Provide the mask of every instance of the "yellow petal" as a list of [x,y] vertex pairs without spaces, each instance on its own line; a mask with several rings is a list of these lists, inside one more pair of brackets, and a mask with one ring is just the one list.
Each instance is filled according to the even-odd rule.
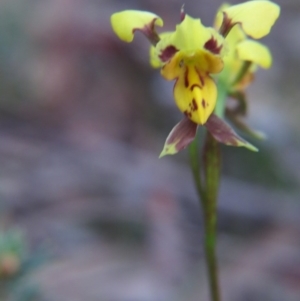
[[188,55],[200,49],[205,49],[205,44],[209,41],[213,40],[215,45],[216,49],[220,48],[220,53],[223,49],[223,45],[224,39],[215,29],[208,27],[203,26],[200,19],[195,19],[190,16],[186,14],[184,20],[180,24],[176,26],[176,30],[171,34],[161,39],[157,45],[157,50],[162,51],[171,45],[177,49],[186,52]]
[[246,39],[247,38],[244,32],[239,24],[238,24],[232,28],[226,38],[226,40],[228,44],[229,52],[233,50],[237,44],[238,43]]
[[183,56],[182,52],[178,52],[162,67],[161,71],[161,75],[167,80],[173,80],[177,78],[180,74],[182,71],[184,66],[183,64],[183,60],[184,56]]
[[258,65],[263,68],[267,69],[271,67],[272,61],[272,57],[268,47],[258,42],[251,40],[245,40],[238,44],[236,48],[238,57],[239,59],[247,61],[250,61]]
[[220,56],[214,55],[208,51],[204,50],[198,50],[189,55],[183,51],[178,52],[162,67],[161,72],[162,76],[167,80],[173,80],[179,77],[184,71],[187,66],[195,66],[198,71],[205,73],[219,73],[223,68],[223,61]]
[[238,24],[231,29],[229,33],[226,37],[226,41],[228,46],[228,50],[226,54],[223,58],[224,64],[224,68],[220,76],[221,77],[223,82],[228,84],[231,83],[240,69],[243,63],[237,56],[236,50],[236,46],[242,41],[246,40],[246,35]]
[[270,32],[271,28],[279,16],[280,12],[280,7],[276,4],[270,1],[262,0],[258,0],[254,1],[250,1],[240,4],[232,6],[223,10],[232,25],[240,23],[245,33],[253,38],[257,39],[261,38],[265,36]]
[[133,10],[127,10],[115,13],[111,17],[111,21],[112,27],[114,31],[120,39],[126,42],[131,42],[134,37],[134,32],[137,30],[145,31],[153,29],[154,24],[159,26],[163,26],[163,22],[161,18],[155,14],[150,12]]
[[200,71],[193,65],[189,65],[184,68],[177,80],[174,87],[174,95],[175,101],[180,111],[184,113],[189,119],[198,124],[204,124],[213,111],[215,107],[217,95],[217,90],[216,85],[212,78],[205,73]]
[[221,72],[224,66],[224,64],[223,59],[219,56],[213,54],[209,51],[202,51],[204,52],[199,51],[198,53],[197,51],[194,57],[195,59],[195,64],[198,68],[200,70],[209,73],[215,74]]
[[157,52],[157,49],[153,46],[151,46],[150,49],[149,53],[150,61],[150,65],[154,68],[158,68],[162,67],[163,63],[162,62],[159,58],[159,56]]
[[[157,47],[151,46],[150,49],[149,53],[150,57],[150,65],[154,68],[158,68],[162,67],[163,63],[159,56],[160,55],[160,51]],[[173,33],[171,32],[163,32],[165,33],[161,33],[159,36],[161,40],[166,39]]]
[[202,24],[200,19],[195,19],[186,14],[184,20],[180,24],[176,26],[176,30],[170,38],[168,42],[175,46],[178,49],[192,50],[195,49],[203,48],[206,41],[210,39],[211,35],[210,31],[204,26]]

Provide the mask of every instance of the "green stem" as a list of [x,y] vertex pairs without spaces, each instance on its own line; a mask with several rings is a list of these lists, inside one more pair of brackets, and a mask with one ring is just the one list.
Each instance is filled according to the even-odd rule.
[[204,146],[203,157],[206,183],[205,184],[205,196],[203,209],[204,211],[205,243],[205,249],[209,278],[211,297],[213,301],[219,301],[220,297],[218,281],[218,273],[216,253],[216,247],[217,209],[217,202],[220,173],[220,151],[218,142],[214,139],[210,133],[207,133],[206,141]]
[[208,271],[210,291],[211,296],[211,300],[216,301],[220,301],[220,297],[218,279],[218,273],[217,260],[215,251],[216,247],[216,216],[212,217],[213,216],[210,217],[205,219],[205,246],[206,262]]
[[[190,164],[197,192],[200,202],[204,201],[205,196],[204,193],[204,189],[202,185],[200,169],[199,150],[198,140],[196,136],[193,141],[189,146],[188,151],[189,149]],[[202,202],[202,205],[203,207],[203,203]]]
[[220,301],[220,298],[218,282],[218,276],[217,261],[215,252],[216,240],[216,227],[217,215],[216,211],[219,182],[220,160],[220,155],[219,146],[210,133],[207,133],[206,143],[205,143],[203,156],[204,162],[204,169],[205,183],[202,182],[201,176],[200,153],[197,138],[189,145],[190,164],[200,203],[204,213],[205,247],[206,261],[207,265],[211,299],[213,301]]

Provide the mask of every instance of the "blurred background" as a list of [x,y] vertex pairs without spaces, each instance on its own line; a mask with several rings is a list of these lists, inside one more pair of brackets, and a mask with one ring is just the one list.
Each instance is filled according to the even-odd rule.
[[[181,117],[174,105],[172,94],[173,83],[163,81],[158,71],[149,67],[148,57],[149,45],[140,33],[130,45],[117,40],[110,26],[110,14],[128,8],[153,11],[165,20],[164,30],[173,29],[178,20],[182,2],[177,0],[158,1],[152,0],[0,0],[0,300],[127,301],[209,300],[203,255],[201,214],[188,168],[187,151],[158,160],[167,134]],[[247,121],[253,127],[266,133],[268,139],[264,141],[250,141],[261,149],[258,154],[239,148],[223,147],[223,179],[220,193],[218,251],[223,301],[292,301],[300,300],[300,218],[299,188],[300,178],[300,92],[299,81],[300,59],[300,2],[296,0],[277,0],[282,9],[280,18],[264,42],[271,48],[274,58],[272,70],[257,72],[255,81],[248,90],[250,112]],[[185,11],[193,17],[200,17],[207,27],[212,24],[216,10],[223,2],[218,0],[185,0]]]

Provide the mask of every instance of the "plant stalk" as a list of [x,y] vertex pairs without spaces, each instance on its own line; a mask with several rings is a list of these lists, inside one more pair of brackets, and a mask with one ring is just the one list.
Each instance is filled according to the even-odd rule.
[[203,155],[204,181],[201,177],[200,158],[201,158],[197,140],[196,138],[189,146],[190,163],[196,188],[201,206],[202,206],[204,216],[205,246],[205,252],[211,299],[213,301],[220,301],[220,297],[218,281],[218,273],[216,253],[215,249],[216,247],[216,233],[217,211],[217,197],[219,184],[220,166],[220,153],[219,146],[215,139],[210,135],[212,134],[208,133],[204,147]]
[[220,151],[218,142],[217,142],[208,131],[203,152],[203,156],[205,180],[205,193],[203,210],[204,212],[205,245],[205,250],[211,296],[212,301],[220,301],[220,296],[218,280],[218,270],[216,252],[216,241],[217,219],[217,202],[219,186],[220,170]]

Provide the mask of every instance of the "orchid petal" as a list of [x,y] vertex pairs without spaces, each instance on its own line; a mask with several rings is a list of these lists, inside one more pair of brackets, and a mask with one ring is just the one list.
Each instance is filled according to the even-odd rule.
[[200,19],[195,19],[186,14],[184,19],[181,23],[176,26],[176,29],[171,36],[170,34],[169,39],[161,40],[157,46],[161,49],[165,49],[168,45],[172,45],[181,50],[190,50],[202,48],[204,47],[205,42],[211,38],[211,32],[204,26],[202,24]]
[[172,46],[181,51],[187,56],[193,56],[197,50],[201,50],[210,52],[215,56],[221,55],[223,53],[224,47],[223,48],[225,42],[223,37],[213,28],[203,26],[200,19],[195,19],[186,14],[184,20],[180,24],[176,26],[176,30],[166,37],[161,39],[157,46],[158,50],[161,52],[168,47]]
[[200,124],[204,124],[215,107],[217,95],[217,89],[214,80],[205,72],[200,71],[195,65],[182,63],[181,56],[178,52],[170,62],[163,67],[162,74],[167,80],[171,80],[176,79],[174,90],[174,98],[177,105],[181,112],[182,112],[195,123]]
[[160,158],[166,155],[172,155],[177,153],[183,149],[191,143],[194,139],[196,135],[198,125],[193,122],[187,118],[185,118],[179,122],[172,130],[168,136],[165,143],[163,150],[160,155],[159,158]]
[[258,151],[258,149],[254,146],[242,138],[223,120],[214,114],[212,114],[208,120],[205,125],[207,129],[211,134],[217,141],[226,145],[234,146],[239,147],[245,147],[252,151]]
[[217,96],[217,88],[215,83],[213,79],[204,73],[201,74],[197,69],[192,67],[190,68],[186,67],[186,71],[184,75],[179,77],[175,84],[174,89],[174,95],[175,101],[179,109],[189,118],[194,122],[201,125],[205,123],[215,108]]
[[257,0],[255,1],[250,1],[243,3],[231,6],[223,10],[224,17],[223,20],[223,24],[227,23],[227,27],[231,27],[238,23],[240,24],[246,34],[252,37],[252,38],[259,39],[267,35],[270,31],[275,22],[279,16],[280,12],[280,6],[270,1],[262,0]]
[[245,61],[249,61],[254,63],[258,65],[263,68],[267,69],[271,67],[272,62],[272,58],[269,48],[264,45],[258,42],[251,40],[246,40],[239,43],[236,48],[237,52],[238,58]]
[[[162,67],[164,63],[170,59],[177,51],[177,50],[174,46],[170,46],[163,50],[162,50],[157,47],[151,46],[150,49],[150,65],[154,68],[158,68]],[[164,32],[159,35],[160,39],[163,40],[168,39],[168,37],[173,33],[171,32]]]
[[134,36],[134,32],[137,30],[141,31],[150,39],[154,31],[154,25],[163,26],[163,20],[157,15],[150,12],[134,10],[126,10],[120,12],[114,13],[111,17],[111,21],[112,27],[114,31],[120,39],[126,42],[132,42]]

